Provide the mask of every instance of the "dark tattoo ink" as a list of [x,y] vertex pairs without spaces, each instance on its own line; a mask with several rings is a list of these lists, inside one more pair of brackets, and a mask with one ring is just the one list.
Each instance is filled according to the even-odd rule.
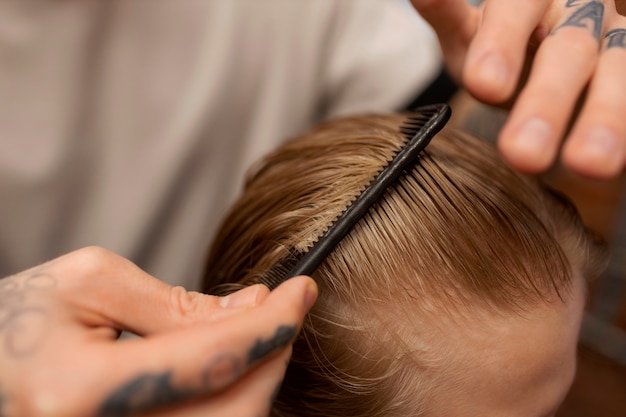
[[569,8],[574,7],[578,5],[579,0],[567,0],[566,7]]
[[259,339],[249,351],[247,364],[249,365],[254,363],[279,349],[286,347],[295,337],[297,333],[297,328],[294,326],[279,326],[275,333],[270,339],[264,341]]
[[626,29],[615,29],[608,32],[605,36],[607,40],[606,49],[615,48],[622,48],[626,49]]
[[198,391],[193,389],[188,389],[174,388],[171,381],[172,376],[172,372],[165,372],[161,374],[148,374],[140,376],[130,382],[111,395],[101,408],[98,415],[102,417],[120,417],[132,415],[141,412],[145,412],[156,408],[170,405],[184,401],[198,395]]
[[0,340],[6,353],[14,357],[24,357],[34,353],[39,346],[45,332],[47,318],[45,308],[30,299],[29,296],[38,291],[43,291],[56,287],[56,281],[50,275],[36,271],[24,276],[17,275],[0,280]]
[[[555,32],[564,27],[573,27],[588,28],[588,24],[591,25],[590,29],[595,39],[600,41],[604,10],[604,5],[597,1],[592,1],[580,7],[562,24],[555,30]],[[568,6],[569,8],[570,2],[569,1]]]
[[[227,355],[221,355],[212,361],[210,365],[206,367],[197,386],[177,387],[172,383],[172,371],[140,375],[113,392],[104,402],[97,415],[101,417],[122,417],[180,403],[211,391],[220,389],[241,376],[244,371],[244,366],[237,358]],[[275,351],[285,347],[292,341],[297,332],[297,326],[280,326],[272,337],[267,340],[258,340],[248,353],[247,366],[251,365]]]
[[133,379],[109,396],[100,409],[98,417],[127,416],[181,403],[207,393],[213,390],[219,390],[241,376],[244,371],[241,361],[231,355],[221,355],[212,361],[203,371],[200,382],[196,386],[176,387],[172,381],[173,375],[171,371],[161,373],[145,374]]

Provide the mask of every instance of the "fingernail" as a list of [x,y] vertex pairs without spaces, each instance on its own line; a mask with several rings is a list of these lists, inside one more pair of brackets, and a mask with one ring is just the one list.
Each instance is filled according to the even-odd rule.
[[500,54],[492,53],[486,55],[480,60],[478,68],[480,76],[484,81],[500,86],[507,85],[509,73],[506,62]]
[[306,311],[309,311],[315,303],[318,295],[318,288],[315,282],[310,279],[305,290],[304,300],[304,304]]
[[257,304],[258,293],[260,289],[260,285],[253,285],[226,296],[219,299],[219,303],[221,307],[226,308],[235,308],[249,306],[253,306]]
[[529,156],[536,157],[540,157],[548,153],[551,140],[551,130],[548,124],[544,120],[537,118],[531,118],[519,129],[513,140],[514,147],[516,152]]
[[617,164],[621,163],[624,154],[623,141],[619,140],[615,134],[609,129],[602,127],[597,127],[592,129],[584,139],[583,138],[582,148],[588,157],[595,159],[603,159],[607,163],[612,165],[613,163]]

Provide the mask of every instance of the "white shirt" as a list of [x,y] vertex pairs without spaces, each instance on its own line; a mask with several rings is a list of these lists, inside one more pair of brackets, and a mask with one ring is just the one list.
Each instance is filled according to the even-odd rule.
[[398,109],[432,81],[441,64],[436,38],[405,2],[393,0],[15,0],[0,2],[0,276],[11,274],[86,245],[99,245],[127,257],[152,274],[172,284],[196,288],[209,242],[225,211],[241,189],[243,175],[250,164],[285,139],[326,118],[352,113]]

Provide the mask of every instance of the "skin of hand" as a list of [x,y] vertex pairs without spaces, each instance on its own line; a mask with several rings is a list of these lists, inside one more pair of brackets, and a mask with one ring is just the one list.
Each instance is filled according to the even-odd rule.
[[[291,344],[298,332],[304,317],[317,298],[317,287],[312,279],[304,276],[290,279],[272,292],[262,285],[251,286],[225,297],[210,296],[170,286],[146,273],[129,261],[104,249],[91,247],[78,250],[26,271],[0,280],[0,412],[3,417],[27,416],[31,417],[116,416],[262,416],[267,414],[284,375],[291,352]],[[117,340],[121,329],[130,331],[143,337]]]
[[529,173],[540,173],[552,166],[559,154],[564,165],[574,172],[584,176],[601,179],[614,177],[623,172],[626,165],[626,18],[620,14],[626,12],[626,1],[572,0],[485,0],[477,7],[464,0],[411,0],[413,5],[437,33],[448,70],[453,78],[479,100],[489,104],[511,105],[511,112],[498,138],[499,148],[504,158],[518,170]]

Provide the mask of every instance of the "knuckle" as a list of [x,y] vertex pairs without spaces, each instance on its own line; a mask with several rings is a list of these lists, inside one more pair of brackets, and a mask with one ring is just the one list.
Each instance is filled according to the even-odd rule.
[[93,290],[96,283],[120,279],[130,271],[134,264],[122,257],[109,250],[95,246],[82,248],[70,253],[65,256],[54,261],[50,266],[48,272],[62,279],[62,284],[58,288],[61,293],[69,294],[72,299],[78,291],[89,290]]
[[71,270],[74,276],[87,280],[96,277],[100,277],[111,276],[111,274],[121,274],[130,272],[138,269],[136,265],[127,259],[105,248],[94,246],[90,246],[78,250],[72,253],[70,261],[67,265]]
[[117,259],[119,257],[112,252],[103,248],[95,246],[91,246],[82,248],[75,251],[70,254],[71,265],[75,268],[77,268],[81,275],[87,275],[98,274]]
[[187,319],[197,316],[200,309],[203,295],[197,292],[191,291],[187,291],[183,286],[176,286],[169,289],[170,295],[169,293],[170,309],[172,314],[178,318]]

